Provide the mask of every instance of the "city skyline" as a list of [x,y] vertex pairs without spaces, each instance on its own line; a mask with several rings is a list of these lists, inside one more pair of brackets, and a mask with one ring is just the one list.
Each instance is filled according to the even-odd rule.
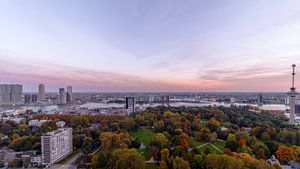
[[[291,85],[290,74],[290,64],[299,64],[300,52],[300,16],[299,1],[230,1],[132,1],[91,1],[87,2],[79,1],[0,1],[0,8],[0,79],[1,83],[16,83],[23,84],[25,92],[37,92],[39,83],[45,84],[47,92],[58,92],[58,88],[69,85],[73,87],[76,92],[102,91],[173,92],[177,91],[222,92],[286,92]],[[296,68],[296,89],[300,84],[297,75],[299,71]]]

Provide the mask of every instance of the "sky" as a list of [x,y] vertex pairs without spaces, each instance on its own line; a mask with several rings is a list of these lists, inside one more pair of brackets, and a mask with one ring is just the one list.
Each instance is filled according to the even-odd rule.
[[[206,91],[225,92],[283,92],[288,91],[291,84],[291,64],[300,64],[300,0],[294,0],[285,1],[279,0],[152,0],[91,0],[87,1],[83,0],[0,0],[0,83],[22,83],[24,92],[36,92],[39,83],[45,83],[47,91],[58,91],[58,87],[73,86],[73,91],[88,92],[94,91],[147,92],[166,92],[185,91],[202,92]],[[296,87],[300,85],[300,75],[296,79]],[[295,72],[300,74],[300,67]]]

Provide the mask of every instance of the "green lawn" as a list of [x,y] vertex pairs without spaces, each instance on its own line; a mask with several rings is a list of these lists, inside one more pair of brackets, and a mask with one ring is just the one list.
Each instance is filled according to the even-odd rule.
[[209,144],[207,144],[207,145],[200,148],[199,149],[200,152],[203,152],[207,147],[209,149],[211,153],[218,154],[219,154],[219,151],[217,150]]
[[150,160],[151,156],[150,151],[150,147],[149,145],[154,134],[150,129],[148,129],[140,127],[137,131],[129,132],[130,136],[137,138],[144,144],[146,148],[144,149],[137,149],[137,150],[140,154],[144,156],[146,161],[149,160]]
[[147,169],[160,169],[158,168],[160,167],[155,164],[150,164],[146,163],[144,168]]
[[224,150],[225,146],[225,142],[223,142],[218,140],[213,144],[221,150]]
[[192,147],[195,148],[203,144],[205,144],[205,142],[201,141],[195,141],[194,138],[191,138],[190,142],[192,143]]
[[143,155],[146,161],[151,159],[150,149],[149,145],[148,147],[147,145],[145,149],[137,149],[138,152],[142,155]]
[[129,132],[130,136],[137,138],[144,144],[147,145],[149,145],[150,141],[151,143],[151,138],[152,138],[154,134],[153,133],[150,129],[147,129],[140,127],[137,131]]

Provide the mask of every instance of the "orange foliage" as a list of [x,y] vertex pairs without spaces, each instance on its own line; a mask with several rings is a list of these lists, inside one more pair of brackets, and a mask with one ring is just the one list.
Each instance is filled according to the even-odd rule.
[[278,159],[279,160],[285,162],[289,162],[291,160],[295,160],[295,153],[293,149],[286,146],[280,146],[276,152],[275,151],[276,156]]

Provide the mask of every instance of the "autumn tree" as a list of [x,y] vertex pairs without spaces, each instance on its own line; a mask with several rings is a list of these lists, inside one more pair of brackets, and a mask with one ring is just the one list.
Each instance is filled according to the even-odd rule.
[[188,148],[189,146],[189,137],[186,133],[182,133],[180,136],[180,146],[185,147],[183,148]]
[[154,135],[151,142],[151,145],[161,148],[166,148],[169,144],[169,142],[165,135],[161,133],[158,133]]
[[179,157],[175,157],[175,160],[174,158],[172,162],[173,168],[174,169],[190,169],[190,167],[189,162],[184,160],[183,158]]
[[109,164],[109,168],[114,169],[122,169],[126,168],[135,169],[144,169],[145,160],[144,159],[136,150],[137,149],[117,149],[113,151]]
[[166,149],[162,149],[161,152],[161,160],[167,161],[169,157],[169,149],[165,148]]
[[212,154],[208,154],[205,159],[203,163],[204,167],[207,169],[233,169],[231,168],[238,169],[242,169],[244,165],[244,163],[242,160],[226,155],[220,155]]
[[276,152],[275,151],[276,156],[278,159],[279,160],[286,163],[292,160],[295,160],[295,153],[293,149],[289,147],[285,146],[280,146]]
[[221,128],[221,123],[213,117],[212,117],[207,124],[207,126],[210,130],[211,131],[213,132],[214,131],[218,132]]
[[168,169],[168,167],[167,163],[163,160],[161,160],[160,163],[159,169]]

